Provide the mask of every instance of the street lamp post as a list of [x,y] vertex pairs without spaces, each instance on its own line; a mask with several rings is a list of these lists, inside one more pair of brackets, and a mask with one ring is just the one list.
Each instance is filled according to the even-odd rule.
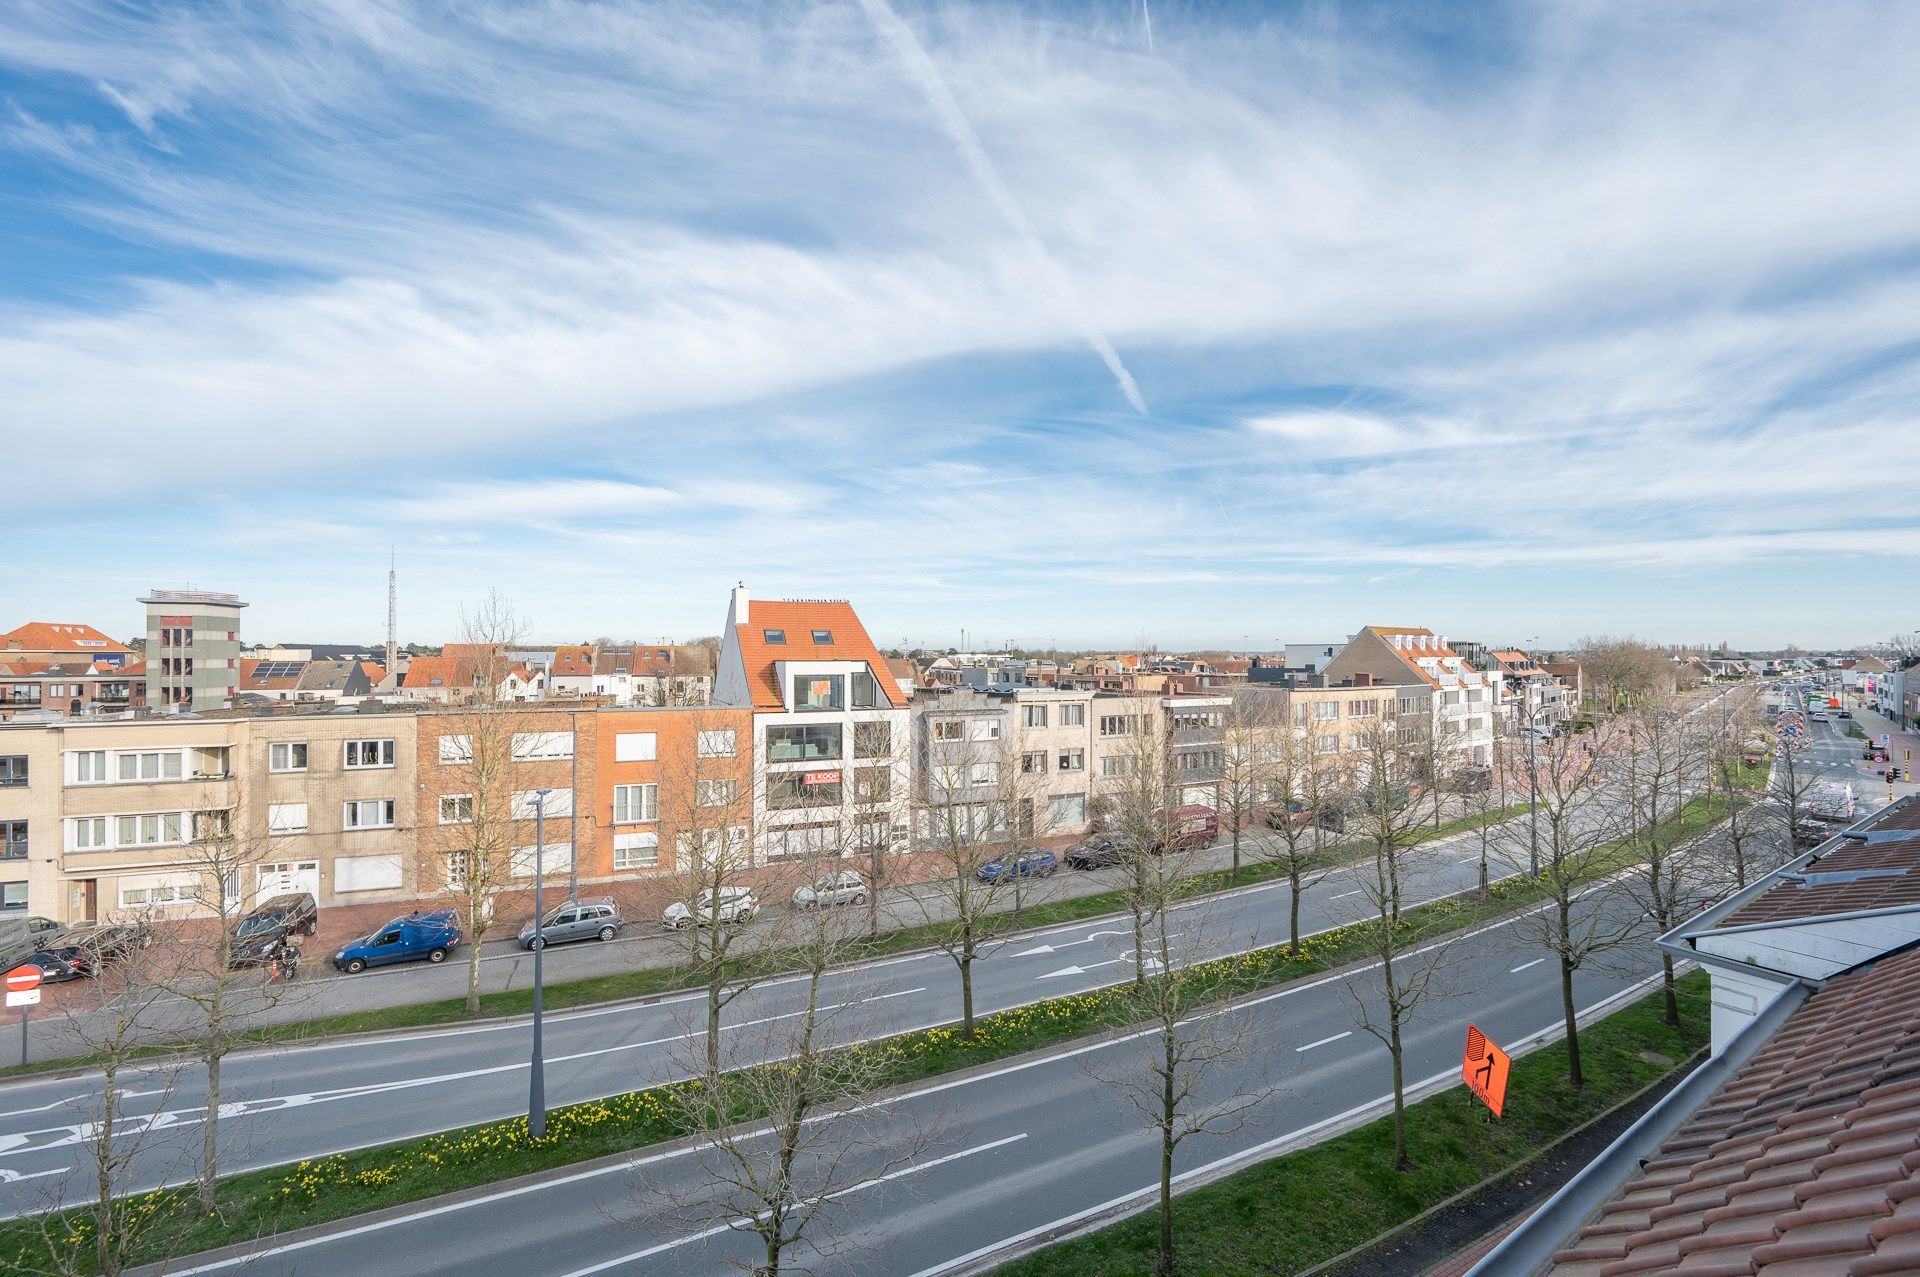
[[528,1117],[529,1138],[538,1139],[544,1136],[546,1123],[542,1045],[543,1017],[543,956],[545,944],[541,928],[544,921],[542,885],[544,874],[544,802],[552,788],[541,788],[534,791],[536,814],[536,839],[534,869],[535,885],[535,921],[532,945],[534,959],[533,982],[532,1039]]

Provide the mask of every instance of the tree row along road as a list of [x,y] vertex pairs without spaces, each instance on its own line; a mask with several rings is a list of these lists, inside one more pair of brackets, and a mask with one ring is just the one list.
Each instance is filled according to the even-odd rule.
[[[235,1053],[222,1069],[222,1173],[292,1162],[524,1113],[528,1078],[528,1021],[519,1019]],[[545,1026],[546,1096],[552,1107],[686,1077],[689,1049],[703,1041],[704,996],[695,992],[648,1004],[588,1008],[550,1015]],[[87,1198],[85,1124],[97,1113],[100,1077],[88,1075],[27,1080],[0,1087],[0,1217],[8,1218]],[[982,1014],[1122,982],[1132,973],[1128,922],[1110,917],[1013,935],[975,965],[975,1005]],[[203,1101],[204,1078],[197,1064],[169,1062],[122,1070],[122,1122],[140,1146],[127,1186],[141,1188],[184,1179]],[[860,1038],[949,1023],[959,1018],[959,982],[951,960],[938,952],[887,959],[832,973],[824,1001],[839,1007],[861,1001]],[[1288,935],[1289,885],[1280,879],[1181,904],[1174,917],[1206,913],[1205,956],[1285,943]],[[1405,890],[1410,904],[1470,889],[1478,880],[1478,837],[1470,833],[1431,843]],[[1330,871],[1312,883],[1302,904],[1302,931],[1324,930],[1355,920],[1366,907],[1357,868]],[[723,1033],[745,1034],[796,1006],[794,980],[776,978],[730,1003]]]
[[[816,1227],[835,1249],[829,1265],[917,1277],[976,1269],[1008,1246],[1148,1199],[1157,1180],[1158,1142],[1111,1079],[1147,1067],[1122,1037],[921,1086],[878,1108],[873,1143],[850,1156],[871,1158],[877,1180],[839,1197]],[[424,1275],[518,1270],[579,1277],[602,1272],[706,1274],[753,1261],[758,1240],[720,1225],[691,1226],[664,1203],[704,1192],[698,1154],[669,1148],[605,1168],[557,1172],[463,1202],[428,1202],[385,1218],[345,1221],[312,1239],[262,1243],[230,1257],[175,1262],[172,1274],[377,1272],[404,1238],[409,1268]],[[1388,1094],[1388,1055],[1375,1039],[1357,1030],[1352,997],[1339,976],[1327,976],[1261,995],[1225,1012],[1258,1045],[1213,1076],[1204,1103],[1277,1085],[1238,1131],[1192,1137],[1182,1145],[1175,1165],[1185,1179],[1314,1135]],[[1447,959],[1458,988],[1430,1004],[1407,1033],[1406,1060],[1410,1079],[1457,1078],[1466,1020],[1508,1045],[1559,1026],[1559,989],[1503,922],[1459,941]],[[1591,1009],[1621,998],[1657,969],[1656,957],[1642,944],[1605,972],[1582,972],[1575,982],[1581,1007]],[[905,1147],[936,1132],[926,1154],[903,1166],[887,1160],[886,1148]]]

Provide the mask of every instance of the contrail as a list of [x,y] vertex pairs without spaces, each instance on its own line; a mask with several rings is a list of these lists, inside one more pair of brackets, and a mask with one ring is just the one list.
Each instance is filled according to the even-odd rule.
[[921,88],[949,136],[1005,220],[1027,246],[1070,309],[1084,337],[1112,373],[1125,397],[1137,412],[1145,416],[1150,411],[1134,379],[1107,338],[1087,314],[1063,268],[1049,252],[1040,234],[998,174],[945,80],[912,31],[885,0],[859,0],[864,12]]

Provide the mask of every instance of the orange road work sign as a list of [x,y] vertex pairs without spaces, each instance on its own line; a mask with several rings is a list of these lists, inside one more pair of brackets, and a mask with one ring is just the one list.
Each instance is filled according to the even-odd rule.
[[1502,1115],[1512,1058],[1469,1022],[1462,1072],[1466,1084],[1488,1107],[1496,1118]]

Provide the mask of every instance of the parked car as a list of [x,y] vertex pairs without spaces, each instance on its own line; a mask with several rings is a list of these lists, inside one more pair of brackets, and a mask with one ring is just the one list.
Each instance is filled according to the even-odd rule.
[[995,883],[1006,877],[1049,877],[1058,871],[1059,861],[1053,852],[1040,849],[1026,849],[1007,853],[981,864],[976,870],[975,877],[982,882]]
[[717,908],[715,891],[710,889],[701,893],[691,908],[685,903],[677,901],[667,906],[663,913],[663,925],[672,930],[683,930],[692,925],[711,925],[717,913],[721,925],[744,924],[757,914],[759,903],[749,887],[727,886],[718,889]]
[[1064,859],[1069,868],[1080,870],[1088,870],[1120,863],[1127,858],[1129,844],[1116,834],[1095,833],[1070,846],[1064,853]]
[[399,918],[338,950],[331,960],[336,968],[349,974],[357,974],[369,967],[423,959],[434,964],[443,963],[464,939],[452,908],[426,912],[417,911]]
[[60,936],[57,943],[49,946],[44,952],[57,955],[70,962],[78,962],[87,976],[97,975],[104,963],[124,958],[152,944],[152,934],[147,925],[138,923],[100,924],[82,921]]
[[37,915],[30,915],[22,917],[0,918],[0,969],[10,969],[24,961],[33,953],[57,942],[66,929],[62,923]]
[[1854,716],[1851,710],[1844,709],[1837,710],[1837,717],[1841,719],[1852,719]]
[[1161,852],[1184,852],[1208,846],[1219,836],[1218,816],[1213,808],[1199,805],[1185,805],[1164,814],[1166,832],[1154,850]]
[[546,920],[538,925],[531,921],[522,928],[517,937],[520,947],[529,950],[547,945],[596,938],[602,941],[612,941],[624,926],[617,904],[611,897],[599,897],[569,902],[549,911]]
[[31,953],[8,969],[23,965],[36,967],[41,971],[42,983],[58,983],[91,976],[93,972],[78,951],[41,950]]
[[1464,794],[1489,792],[1492,787],[1493,773],[1491,766],[1481,765],[1464,767],[1452,779],[1451,786],[1455,792]]
[[1313,813],[1302,800],[1290,800],[1284,804],[1276,802],[1268,805],[1263,812],[1263,821],[1268,827],[1276,830],[1285,828],[1289,824],[1305,823],[1313,821]]
[[867,903],[867,886],[858,872],[847,870],[828,874],[809,884],[802,885],[793,892],[792,902],[796,908],[818,908],[845,904],[858,906]]
[[312,936],[317,929],[317,906],[311,893],[289,893],[267,899],[250,912],[235,928],[229,944],[228,966],[235,968],[267,965],[288,937],[295,935]]

